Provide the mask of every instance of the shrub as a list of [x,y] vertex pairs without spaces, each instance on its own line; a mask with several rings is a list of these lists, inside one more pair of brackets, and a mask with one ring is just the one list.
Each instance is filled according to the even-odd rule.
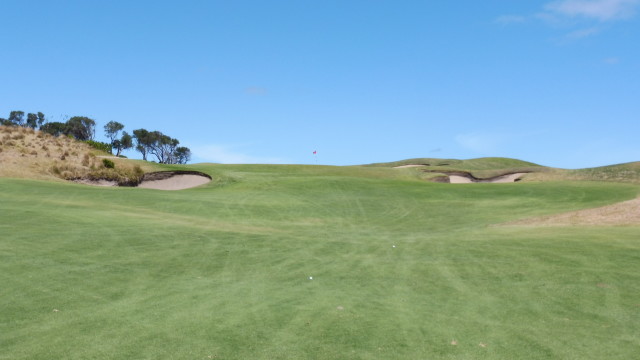
[[103,164],[105,168],[115,168],[115,164],[114,162],[106,158],[102,160]]
[[92,140],[85,140],[87,141],[82,141],[85,143],[96,149],[107,153],[111,153],[112,149],[112,148],[111,144],[96,141]]

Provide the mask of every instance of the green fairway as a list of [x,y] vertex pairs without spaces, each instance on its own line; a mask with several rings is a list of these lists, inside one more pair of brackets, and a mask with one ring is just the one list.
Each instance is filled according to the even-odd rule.
[[532,182],[455,185],[424,182],[413,169],[277,165],[199,165],[178,167],[210,173],[214,180],[202,187],[174,192],[133,188],[103,188],[72,184],[0,178],[0,359],[633,359],[640,351],[640,226],[526,227],[496,225],[520,219],[600,206],[635,198],[639,192],[638,185],[600,182]]

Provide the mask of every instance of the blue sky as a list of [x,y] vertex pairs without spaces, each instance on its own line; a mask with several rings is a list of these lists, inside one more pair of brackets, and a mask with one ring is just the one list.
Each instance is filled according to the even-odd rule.
[[97,121],[97,140],[106,140],[101,129],[110,120],[121,122],[129,132],[138,128],[162,131],[192,149],[194,162],[251,163],[316,163],[312,151],[317,150],[318,164],[347,165],[426,157],[466,159],[487,156],[513,157],[554,167],[579,168],[640,160],[640,0],[442,1],[331,0],[265,1],[52,1],[0,0],[3,23],[0,29],[0,117],[7,117],[11,110],[45,113],[50,121],[60,121],[66,116],[88,116]]

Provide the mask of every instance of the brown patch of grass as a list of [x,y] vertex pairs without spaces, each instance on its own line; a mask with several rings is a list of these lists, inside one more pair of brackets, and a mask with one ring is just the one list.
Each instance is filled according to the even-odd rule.
[[82,165],[86,167],[89,167],[91,164],[91,158],[89,154],[90,153],[85,153],[84,157],[83,155]]
[[548,216],[525,219],[505,224],[503,225],[540,226],[601,226],[605,225],[609,226],[640,225],[640,198],[635,199],[601,207],[570,212]]
[[[125,159],[112,159],[116,165],[114,169],[104,169],[96,155],[106,155],[88,145],[64,136],[56,137],[28,128],[0,126],[0,177],[7,177],[49,180],[62,179],[66,180],[79,179],[109,179],[122,183],[137,182],[144,172],[156,170],[154,164],[143,164],[144,169],[131,160]],[[17,135],[18,139],[13,139]]]

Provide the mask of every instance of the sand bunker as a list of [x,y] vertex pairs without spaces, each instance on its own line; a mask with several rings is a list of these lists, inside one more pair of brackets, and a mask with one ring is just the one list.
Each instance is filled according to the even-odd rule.
[[576,211],[554,215],[520,220],[502,225],[544,226],[579,226],[590,225],[594,226],[611,225],[640,225],[640,198],[601,207]]
[[190,171],[169,171],[165,172],[158,172],[145,174],[142,181],[138,186],[141,188],[163,190],[179,190],[196,187],[208,183],[212,180],[210,176],[203,173]]
[[[163,190],[179,190],[191,188],[206,184],[212,180],[210,176],[201,172],[191,171],[161,171],[163,172],[146,173],[137,187],[141,188]],[[115,186],[119,186],[116,181],[102,180],[76,179],[74,182],[87,185],[108,187]],[[125,185],[135,187],[136,185]]]
[[491,178],[483,179],[479,179],[474,177],[469,174],[453,174],[449,175],[449,182],[453,184],[476,183],[510,183],[515,182],[520,180],[522,176],[527,173],[514,173],[512,174],[508,174]]
[[[439,182],[457,184],[480,183],[512,183],[521,180],[522,176],[526,175],[526,172],[512,173],[484,179],[474,177],[471,173],[463,171],[433,170],[426,169],[422,171],[445,174],[444,176],[439,176],[432,179],[432,181]],[[413,168],[426,167],[431,165],[428,164],[409,164],[393,167],[394,169]]]

